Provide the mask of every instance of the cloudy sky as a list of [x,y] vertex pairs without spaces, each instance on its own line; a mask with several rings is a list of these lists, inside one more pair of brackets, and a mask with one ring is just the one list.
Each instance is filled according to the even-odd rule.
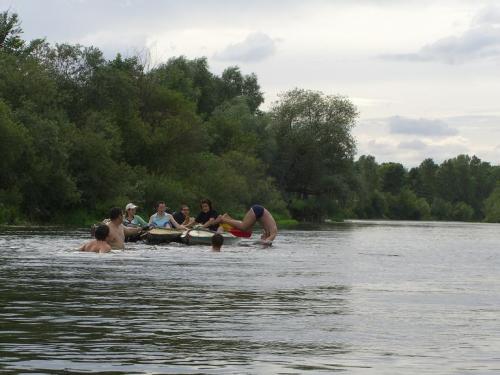
[[207,56],[212,72],[219,73],[227,66],[239,65],[244,73],[256,72],[266,98],[264,109],[269,108],[281,92],[296,87],[323,91],[326,95],[347,95],[357,106],[361,114],[353,135],[357,138],[358,154],[372,154],[379,161],[401,161],[407,166],[416,166],[425,158],[430,157],[439,162],[462,153],[475,154],[482,159],[500,165],[500,2],[488,0],[356,0],[196,1],[117,0],[113,1],[73,0],[0,0],[0,8],[20,14],[26,40],[45,36],[49,42],[66,42],[98,46],[109,58],[118,52],[127,55],[148,51],[154,64],[175,56],[184,55],[191,58]]

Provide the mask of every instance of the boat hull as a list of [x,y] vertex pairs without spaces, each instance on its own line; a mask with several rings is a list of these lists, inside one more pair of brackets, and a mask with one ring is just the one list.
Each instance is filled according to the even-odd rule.
[[154,244],[167,243],[175,241],[180,241],[180,238],[184,231],[180,230],[167,228],[155,228],[150,230],[144,235],[145,241],[149,244]]
[[[181,238],[182,242],[188,245],[212,245],[212,238],[217,232],[210,231],[206,230],[190,230],[182,234]],[[235,245],[240,242],[240,238],[233,235],[225,232],[226,233],[219,233],[223,236],[224,240],[223,245]]]

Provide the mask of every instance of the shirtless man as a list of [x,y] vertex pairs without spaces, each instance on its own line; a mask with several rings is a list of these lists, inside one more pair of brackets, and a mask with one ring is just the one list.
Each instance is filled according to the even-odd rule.
[[111,251],[111,247],[106,241],[109,235],[109,228],[107,225],[101,224],[95,230],[94,234],[95,240],[90,241],[80,247],[79,250],[82,251],[104,253]]
[[123,226],[123,217],[122,208],[115,207],[110,210],[110,221],[105,224],[109,227],[109,235],[107,241],[112,249],[124,249],[125,234],[130,235],[134,235],[139,233],[143,230],[141,228],[137,228],[127,227]]
[[276,236],[278,231],[276,223],[273,217],[269,211],[260,205],[253,205],[245,215],[242,221],[236,220],[232,218],[226,213],[221,217],[221,221],[243,231],[248,231],[258,220],[262,226],[264,231],[259,242],[265,246],[271,246]]

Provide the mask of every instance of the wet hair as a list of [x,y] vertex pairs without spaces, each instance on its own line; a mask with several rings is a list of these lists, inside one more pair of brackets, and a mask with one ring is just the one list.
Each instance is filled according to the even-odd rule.
[[203,204],[207,204],[209,206],[209,210],[212,210],[212,202],[208,199],[202,199],[200,202],[200,209]]
[[223,236],[219,233],[217,233],[213,235],[211,240],[212,244],[212,246],[219,248],[223,245],[224,240]]
[[106,225],[102,224],[96,227],[94,234],[95,238],[100,241],[104,241],[107,237],[109,234],[109,227]]
[[122,209],[118,207],[111,208],[109,216],[111,220],[113,220],[117,218],[123,214],[122,211]]
[[156,204],[156,209],[158,209],[159,205],[164,204],[166,203],[163,201],[158,201]]

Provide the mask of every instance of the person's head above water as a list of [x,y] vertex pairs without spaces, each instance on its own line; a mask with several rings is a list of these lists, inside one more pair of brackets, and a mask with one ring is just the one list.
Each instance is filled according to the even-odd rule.
[[113,207],[110,211],[110,212],[109,216],[111,221],[113,221],[119,218],[122,218],[123,212],[122,214],[122,209],[118,207]]
[[97,227],[94,234],[95,238],[100,241],[105,241],[109,234],[109,227],[106,225],[102,224],[98,226]]
[[211,239],[212,245],[212,250],[215,251],[220,251],[221,247],[223,244],[224,240],[223,236],[219,233],[217,233],[212,236],[212,241]]

